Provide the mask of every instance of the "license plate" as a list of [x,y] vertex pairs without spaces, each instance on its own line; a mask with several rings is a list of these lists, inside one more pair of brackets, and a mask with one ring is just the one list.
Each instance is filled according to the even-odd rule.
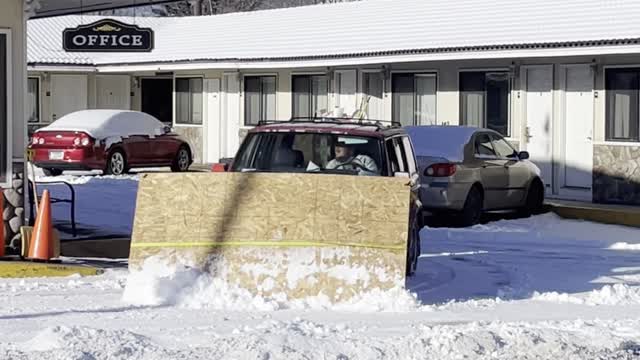
[[64,152],[62,151],[50,151],[49,154],[49,159],[52,160],[63,160],[64,158]]
[[33,161],[35,157],[35,150],[31,149],[27,149],[27,160],[29,161]]

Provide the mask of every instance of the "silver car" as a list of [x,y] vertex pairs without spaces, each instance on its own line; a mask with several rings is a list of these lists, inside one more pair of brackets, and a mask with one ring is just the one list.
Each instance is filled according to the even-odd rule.
[[525,151],[518,152],[499,132],[488,129],[465,126],[408,126],[407,130],[414,146],[421,179],[421,201],[425,210],[434,214],[455,213],[463,226],[478,223],[484,211],[491,210],[519,209],[527,213],[536,212],[541,208],[544,200],[544,187],[539,168],[528,160],[529,154]]

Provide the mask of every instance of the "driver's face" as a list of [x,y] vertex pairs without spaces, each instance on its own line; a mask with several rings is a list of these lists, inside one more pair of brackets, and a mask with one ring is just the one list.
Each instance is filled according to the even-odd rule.
[[336,159],[340,161],[342,161],[346,160],[351,157],[353,153],[352,149],[348,147],[336,146],[335,149]]

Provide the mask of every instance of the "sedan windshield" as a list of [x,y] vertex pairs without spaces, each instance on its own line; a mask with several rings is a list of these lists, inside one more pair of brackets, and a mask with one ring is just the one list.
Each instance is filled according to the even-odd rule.
[[362,175],[381,175],[382,164],[381,159],[380,141],[375,138],[330,134],[298,133],[256,133],[249,135],[236,157],[232,170],[244,172],[314,172]]

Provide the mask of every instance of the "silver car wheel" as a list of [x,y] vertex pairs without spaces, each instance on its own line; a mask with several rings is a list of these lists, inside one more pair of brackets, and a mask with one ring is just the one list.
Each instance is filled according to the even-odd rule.
[[189,153],[186,149],[182,148],[179,150],[178,157],[178,167],[180,171],[185,171],[188,169],[190,157]]
[[119,175],[123,173],[124,171],[125,161],[123,156],[121,152],[116,152],[112,154],[110,163],[111,171],[112,174]]

